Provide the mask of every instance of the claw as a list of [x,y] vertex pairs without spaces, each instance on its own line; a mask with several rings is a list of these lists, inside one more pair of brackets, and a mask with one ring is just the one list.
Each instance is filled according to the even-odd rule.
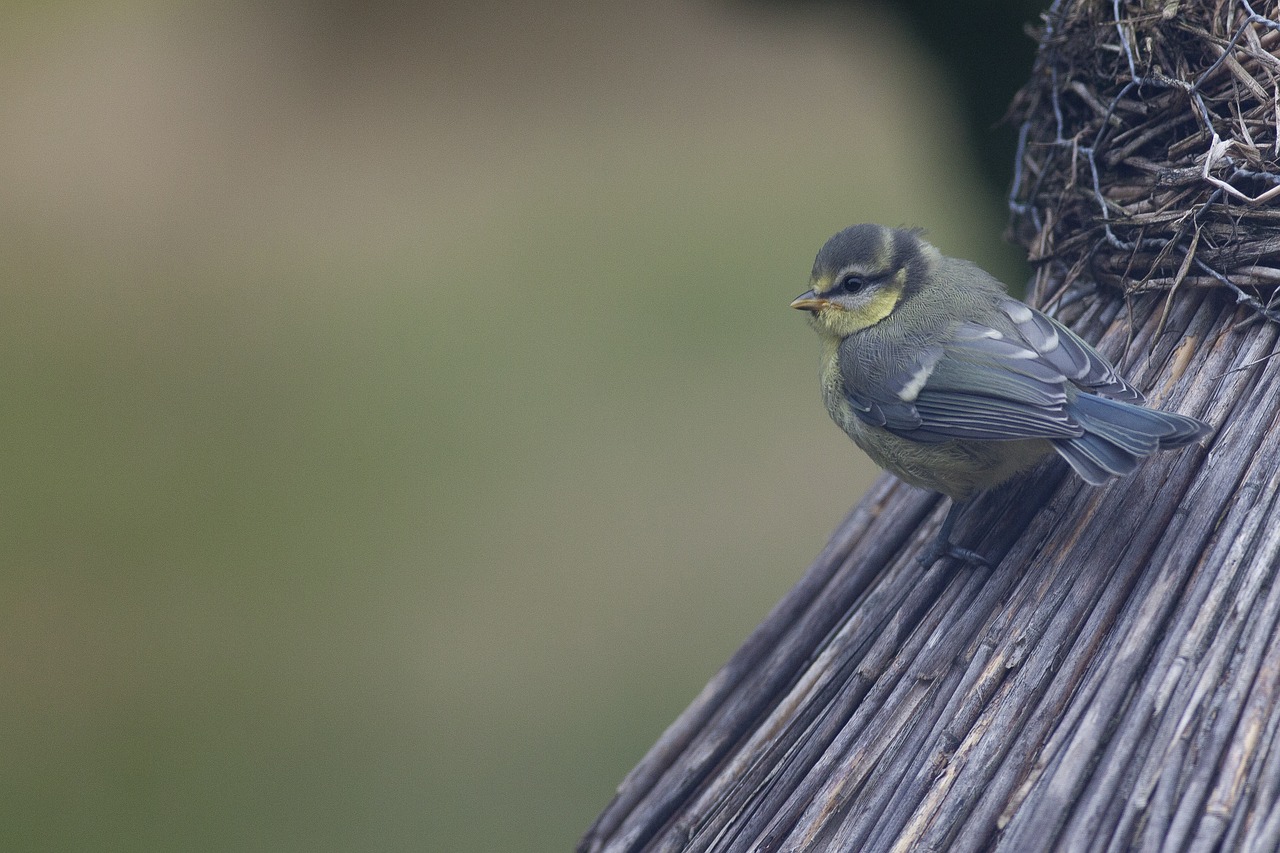
[[937,535],[924,552],[916,558],[927,570],[944,557],[949,557],[968,564],[989,567],[993,565],[987,558],[975,551],[961,547],[952,542],[950,536],[955,523],[963,508],[963,504],[953,501],[951,506]]

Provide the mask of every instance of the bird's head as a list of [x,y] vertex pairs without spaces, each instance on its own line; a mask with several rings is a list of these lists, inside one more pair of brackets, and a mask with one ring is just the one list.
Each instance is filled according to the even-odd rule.
[[830,238],[817,255],[811,277],[811,289],[791,302],[791,307],[810,312],[810,323],[824,337],[842,339],[879,323],[889,316],[927,280],[929,268],[938,256],[938,251],[913,231],[870,224],[850,226]]

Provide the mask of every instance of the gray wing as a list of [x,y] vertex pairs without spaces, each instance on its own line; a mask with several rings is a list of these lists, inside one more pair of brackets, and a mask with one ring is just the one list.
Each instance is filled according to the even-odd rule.
[[997,306],[1013,323],[1024,343],[1044,360],[1060,370],[1068,380],[1084,390],[1126,402],[1142,403],[1145,397],[1117,374],[1111,364],[1071,330],[1049,317],[1016,300],[1005,298]]
[[954,439],[1003,440],[1035,438],[1058,439],[1078,437],[1085,431],[1069,410],[1068,385],[1125,400],[1141,400],[1141,395],[1116,375],[1109,363],[1064,326],[1010,298],[998,306],[1013,324],[1013,334],[972,322],[960,323],[945,342],[919,349],[907,361],[893,366],[875,382],[858,381],[856,354],[843,358],[845,396],[861,419],[901,436],[924,442],[939,442]]

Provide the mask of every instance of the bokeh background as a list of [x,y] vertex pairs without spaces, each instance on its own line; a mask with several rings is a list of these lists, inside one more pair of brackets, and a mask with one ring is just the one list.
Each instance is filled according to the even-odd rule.
[[1037,3],[782,3],[711,0],[253,4],[126,0],[92,4],[12,2],[0,7],[0,420],[0,850],[569,850],[616,784],[795,580],[875,474],[822,411],[816,387],[817,340],[787,302],[804,289],[813,254],[829,234],[857,220],[925,226],[939,245],[1016,279],[1018,253],[1001,241],[1011,130],[991,127],[1029,67]]

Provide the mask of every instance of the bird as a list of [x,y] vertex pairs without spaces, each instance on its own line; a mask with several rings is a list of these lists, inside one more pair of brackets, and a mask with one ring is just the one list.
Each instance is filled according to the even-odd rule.
[[821,340],[820,381],[822,398],[832,419],[876,463],[905,482],[949,497],[952,503],[937,536],[919,557],[926,569],[945,556],[969,563],[990,564],[983,556],[952,541],[954,523],[973,496],[1004,483],[1055,452],[1092,486],[1132,473],[1143,459],[1157,452],[1188,446],[1211,434],[1210,426],[1192,417],[1144,407],[1144,396],[1116,373],[1115,366],[1066,326],[1010,295],[1000,281],[970,261],[945,256],[916,230],[858,223],[837,233],[819,250],[812,269],[810,289],[793,300],[790,307],[804,311]]

